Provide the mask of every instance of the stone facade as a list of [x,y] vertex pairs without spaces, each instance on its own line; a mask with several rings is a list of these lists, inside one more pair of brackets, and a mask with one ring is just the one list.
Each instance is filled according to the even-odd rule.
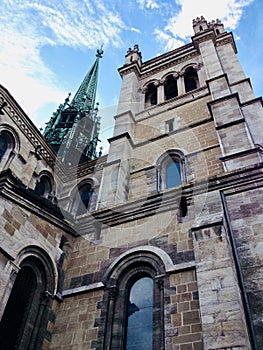
[[[108,155],[80,165],[68,168],[59,160],[38,131],[5,88],[0,88],[0,165],[1,237],[0,260],[0,310],[2,318],[0,325],[0,344],[5,344],[6,348],[67,350],[82,349],[128,349],[130,299],[135,282],[147,277],[153,282],[151,322],[151,350],[223,350],[261,349],[263,345],[262,328],[263,287],[262,255],[263,248],[262,157],[262,99],[254,96],[249,79],[245,76],[236,56],[236,49],[232,34],[225,31],[221,21],[208,23],[202,16],[193,21],[194,36],[189,44],[144,62],[137,45],[127,51],[125,65],[119,69],[122,83],[114,131]],[[36,287],[31,287],[32,298],[26,295],[27,307],[18,307],[16,329],[11,324],[9,313],[18,296],[16,289],[28,285],[20,277],[30,269],[38,276]],[[78,192],[87,183],[93,191],[85,212],[80,214],[77,209],[82,197]],[[17,341],[13,344],[4,341],[3,336],[7,331]],[[132,339],[139,344],[135,349],[142,349],[141,339]],[[19,312],[28,318],[19,318]]]

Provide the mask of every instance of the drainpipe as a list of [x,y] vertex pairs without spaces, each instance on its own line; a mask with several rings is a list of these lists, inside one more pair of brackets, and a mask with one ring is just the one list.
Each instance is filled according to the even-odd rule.
[[224,212],[225,217],[229,234],[230,243],[232,248],[234,261],[236,269],[239,286],[244,309],[245,316],[247,324],[250,341],[253,350],[258,350],[254,329],[253,323],[247,296],[245,285],[242,273],[242,269],[240,263],[236,243],[234,237],[229,214],[227,206],[224,192],[220,190],[220,194]]

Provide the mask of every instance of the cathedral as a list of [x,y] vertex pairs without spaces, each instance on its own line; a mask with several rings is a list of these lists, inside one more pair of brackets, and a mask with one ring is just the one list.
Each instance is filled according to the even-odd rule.
[[245,350],[263,350],[263,144],[262,125],[263,121],[262,98],[254,95],[250,79],[246,77],[236,55],[237,51],[232,33],[226,31],[219,20],[209,22],[202,16],[193,21],[193,35],[190,43],[144,62],[138,45],[128,49],[119,72],[122,81],[113,135],[109,140],[109,152],[104,156],[98,147],[100,120],[96,97],[99,67],[103,53],[102,49],[98,49],[94,62],[74,96],[69,95],[53,114],[42,134],[5,87],[0,86],[0,349],[7,350]]

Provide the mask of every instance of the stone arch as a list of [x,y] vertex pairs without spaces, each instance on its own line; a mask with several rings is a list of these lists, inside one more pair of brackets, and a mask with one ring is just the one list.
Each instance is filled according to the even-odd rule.
[[[184,154],[185,153],[178,149],[171,149],[162,154],[157,160],[156,164],[157,178],[157,190],[160,191],[173,187],[178,186],[186,182],[185,159],[186,159]],[[169,179],[167,175],[168,167],[172,166],[171,167],[170,171],[176,170],[176,178],[174,181]]]
[[[99,183],[95,180],[97,179],[90,178],[86,178],[78,183],[72,190],[70,196],[72,199],[70,205],[70,212],[75,216],[81,215],[88,211],[92,209],[95,209],[96,201],[96,197],[97,193],[96,189]],[[86,192],[86,196],[85,198],[85,194]]]
[[6,291],[5,299],[8,299],[5,306],[0,324],[0,330],[1,346],[7,349],[32,349],[41,348],[44,338],[53,299],[56,290],[55,273],[53,263],[48,254],[41,248],[34,246],[28,246],[21,251],[14,263],[11,264],[9,284]]
[[198,68],[198,66],[195,62],[194,64],[189,64],[187,65],[181,70],[180,75],[182,75],[184,78],[185,91],[186,93],[194,90],[200,87],[200,84],[197,72]]
[[145,94],[145,108],[152,106],[157,105],[158,101],[157,95],[157,91],[158,81],[156,80],[150,80],[143,86],[143,90]]
[[104,347],[106,349],[116,348],[120,349],[125,348],[129,313],[129,295],[131,288],[136,281],[146,277],[153,281],[153,304],[152,317],[154,325],[152,331],[152,348],[155,350],[164,348],[164,295],[163,280],[166,276],[166,271],[173,265],[169,256],[159,248],[148,246],[144,246],[131,249],[120,256],[112,263],[105,273],[104,277],[106,288],[104,299],[105,313],[106,316],[104,325],[106,330],[105,334]]
[[48,199],[51,199],[55,197],[56,190],[54,178],[52,174],[48,171],[46,170],[42,170],[44,171],[41,171],[37,178],[35,187],[35,191],[41,196]]
[[163,82],[164,86],[164,100],[166,100],[166,101],[178,96],[178,92],[177,79],[179,76],[177,72],[170,72],[166,74],[165,75],[161,80]]

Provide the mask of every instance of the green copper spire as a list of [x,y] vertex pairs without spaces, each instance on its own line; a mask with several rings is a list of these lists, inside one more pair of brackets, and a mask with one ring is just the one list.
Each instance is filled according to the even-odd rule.
[[102,56],[103,52],[102,48],[101,48],[97,50],[96,59],[93,65],[90,70],[87,74],[79,88],[72,101],[70,105],[74,107],[79,111],[86,111],[94,109],[95,103],[96,94],[98,78],[99,60]]
[[98,136],[100,127],[100,119],[97,115],[98,109],[98,104],[95,106],[96,93],[98,80],[99,61],[103,53],[102,47],[97,50],[96,59],[93,65],[87,74],[71,102],[70,101],[70,95],[65,99],[64,103],[60,105],[47,124],[44,132],[44,136],[49,144],[58,155],[61,160],[69,164],[74,164],[77,162],[81,162],[96,158],[96,148],[98,140]]

